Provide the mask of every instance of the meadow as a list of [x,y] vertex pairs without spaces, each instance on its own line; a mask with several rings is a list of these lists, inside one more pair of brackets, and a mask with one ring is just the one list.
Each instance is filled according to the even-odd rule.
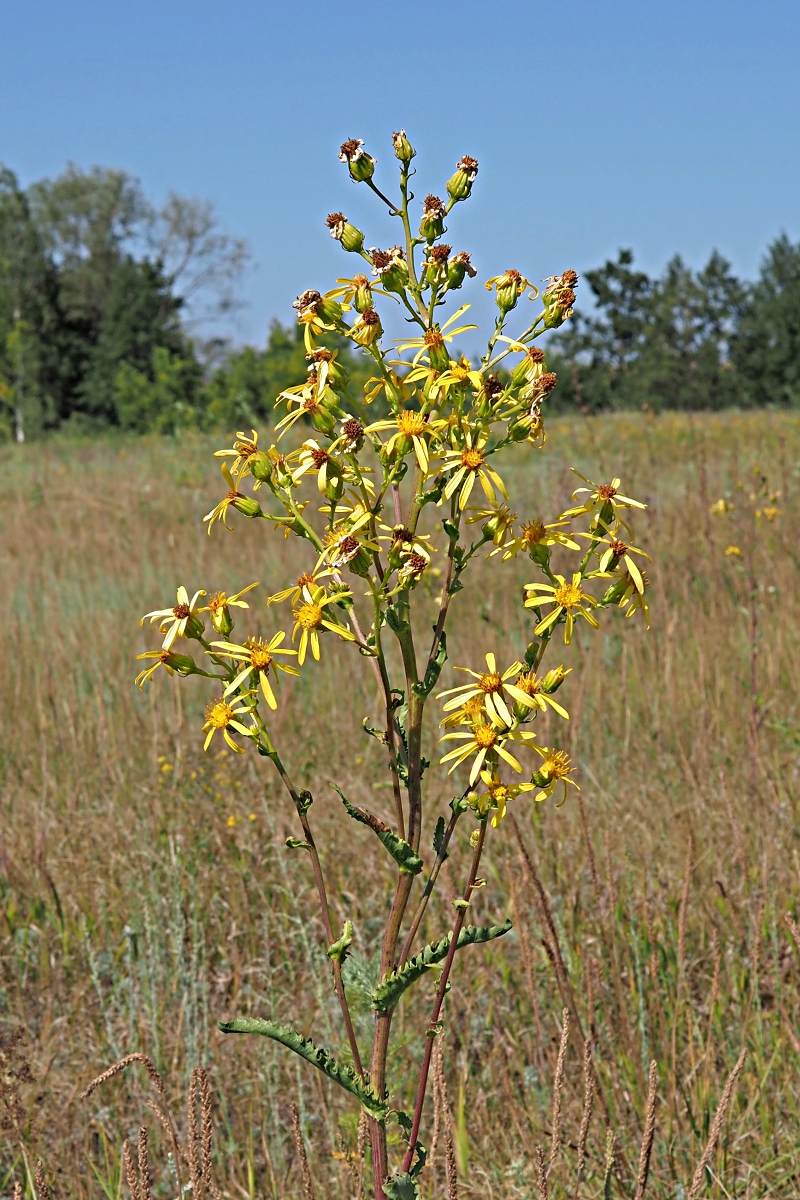
[[[800,889],[800,595],[796,533],[800,523],[800,417],[756,412],[559,419],[543,452],[520,451],[511,472],[525,518],[560,512],[576,483],[571,465],[598,481],[613,475],[650,507],[633,523],[637,541],[651,550],[651,630],[640,620],[609,620],[597,636],[585,627],[565,652],[569,727],[542,724],[575,757],[581,789],[561,808],[520,798],[489,849],[475,923],[515,922],[512,934],[458,958],[446,1012],[447,1075],[438,1091],[437,1140],[422,1178],[425,1197],[444,1197],[445,1125],[450,1124],[462,1198],[634,1196],[652,1061],[657,1063],[650,1197],[796,1197],[800,1192],[800,952],[785,914],[797,914]],[[93,1077],[128,1052],[147,1053],[161,1070],[181,1137],[191,1072],[202,1063],[211,1078],[216,1183],[231,1198],[357,1197],[361,1172],[359,1118],[324,1079],[278,1045],[219,1034],[218,1019],[268,1015],[316,1033],[338,1055],[344,1051],[307,858],[284,843],[298,833],[293,811],[266,761],[202,748],[204,682],[159,679],[142,693],[133,687],[136,654],[157,644],[138,616],[173,601],[175,586],[235,589],[260,580],[243,633],[265,628],[265,595],[299,572],[294,547],[264,522],[239,519],[208,537],[201,519],[221,493],[213,441],[195,435],[177,439],[59,440],[0,448],[0,1190],[8,1197],[41,1157],[54,1197],[127,1196],[119,1146],[148,1124],[155,1196],[175,1195],[168,1139],[146,1101],[156,1098],[145,1072],[134,1064],[83,1101],[79,1094]],[[357,730],[378,711],[373,678],[348,646],[336,645],[289,687],[275,722],[295,779],[310,791],[336,919],[352,918],[358,937],[346,978],[363,1033],[368,1027],[378,909],[389,902],[388,881],[368,830],[343,824],[331,781],[390,820],[391,788],[380,746]],[[519,599],[531,566],[491,559],[464,592],[443,680],[488,649],[514,658],[529,639],[533,621]],[[410,1094],[431,987],[423,981],[401,1009],[396,1026]],[[466,831],[443,869],[444,888],[426,915],[425,941],[447,930],[468,851]],[[748,1050],[698,1191],[691,1187],[727,1079],[743,1048]],[[577,1179],[584,1105],[583,1045],[590,1037],[598,1082],[581,1181]],[[569,1013],[559,1145],[553,1137],[553,1095],[565,1010]],[[762,475],[778,497],[774,519],[748,517],[750,490]],[[441,767],[430,770],[429,795],[443,809],[453,793]],[[536,1170],[537,1146],[557,1157],[543,1194]],[[311,1166],[305,1166],[292,1128],[294,1104]],[[606,1175],[607,1129],[614,1132],[614,1168]],[[724,497],[731,511],[710,511]]]

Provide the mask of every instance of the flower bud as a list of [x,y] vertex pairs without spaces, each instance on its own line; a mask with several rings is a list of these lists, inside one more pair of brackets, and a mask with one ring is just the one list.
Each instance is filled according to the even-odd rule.
[[273,471],[273,465],[268,455],[262,451],[258,451],[249,457],[248,464],[251,475],[258,481],[262,483],[269,483],[272,477]]
[[365,578],[369,575],[372,564],[372,558],[370,553],[366,548],[362,546],[354,557],[350,559],[347,565],[350,571],[359,576]]
[[511,374],[511,382],[513,387],[518,387],[527,382],[531,382],[540,377],[544,369],[544,352],[540,347],[532,346],[526,350],[524,358],[514,368]]
[[229,635],[234,627],[234,623],[227,605],[223,605],[211,611],[211,622],[214,629],[217,633],[225,637]]
[[320,405],[311,414],[311,422],[314,428],[328,437],[334,432],[336,421],[336,416],[329,406],[323,404],[324,392],[322,397],[320,397]]
[[446,186],[448,194],[454,203],[469,198],[472,185],[478,173],[478,161],[470,156],[464,156],[458,161],[454,175],[448,181]]
[[251,497],[241,494],[237,494],[236,498],[232,502],[235,509],[243,515],[249,518],[254,518],[262,515],[262,511],[260,505]]
[[561,686],[570,670],[565,670],[562,664],[547,672],[542,682],[542,691],[547,694],[553,694]]
[[[199,671],[195,662],[190,656],[181,654],[171,651],[167,660],[166,664],[180,675],[186,677]],[[188,634],[188,624],[187,627],[187,636],[197,636]]]
[[339,156],[340,161],[347,163],[350,176],[356,183],[371,179],[374,173],[374,167],[377,160],[363,150],[363,140],[357,139],[349,139],[341,145]]
[[345,368],[337,361],[336,353],[325,347],[319,347],[306,355],[306,359],[310,361],[309,372],[319,369],[320,364],[327,364],[326,373],[327,379],[332,387],[345,388],[350,377]]
[[448,370],[450,362],[449,353],[444,338],[438,328],[427,330],[422,339],[427,349],[430,364],[433,369],[439,372]]
[[395,155],[402,164],[407,167],[416,153],[414,149],[410,144],[406,136],[405,130],[401,130],[393,133],[392,138]]
[[343,213],[330,213],[326,219],[326,223],[331,233],[331,237],[340,242],[346,251],[359,253],[362,249],[364,244],[364,233],[346,220]]
[[455,290],[460,288],[467,273],[470,277],[474,277],[477,273],[476,269],[472,266],[469,253],[462,251],[456,254],[450,261],[448,265],[447,282],[449,290]]
[[368,308],[361,315],[359,319],[352,328],[350,335],[357,344],[367,347],[371,345],[382,336],[383,330],[378,313],[373,308]]
[[486,284],[487,289],[491,289],[493,283],[496,289],[496,302],[503,318],[510,311],[514,309],[520,296],[527,286],[527,282],[517,270],[510,269]]
[[323,321],[329,324],[336,324],[342,321],[343,312],[342,305],[335,301],[326,297],[322,297],[317,308],[317,313]]
[[184,637],[189,638],[196,639],[202,636],[205,628],[203,622],[196,614],[192,613],[187,620],[184,632]]
[[432,242],[443,233],[444,228],[445,206],[439,197],[431,194],[426,197],[423,206],[423,210],[420,225],[420,234],[428,243]]
[[359,274],[353,277],[354,292],[353,301],[356,311],[362,314],[368,309],[373,308],[373,296],[369,279],[364,274]]

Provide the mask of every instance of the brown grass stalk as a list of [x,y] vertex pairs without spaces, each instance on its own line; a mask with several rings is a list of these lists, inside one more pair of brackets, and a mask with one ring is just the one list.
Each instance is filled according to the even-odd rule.
[[695,1200],[699,1195],[704,1183],[705,1170],[713,1154],[720,1134],[726,1111],[731,1098],[736,1081],[747,1056],[747,1049],[742,1049],[737,1062],[727,1079],[723,1091],[711,1128],[706,1146],[698,1163],[691,1185],[687,1194],[687,1200]]

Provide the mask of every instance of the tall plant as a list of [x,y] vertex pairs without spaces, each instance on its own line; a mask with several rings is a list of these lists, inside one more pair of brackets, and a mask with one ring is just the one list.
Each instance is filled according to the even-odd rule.
[[[349,1055],[346,1063],[273,1018],[226,1021],[222,1030],[274,1038],[321,1070],[359,1102],[369,1124],[375,1198],[416,1196],[425,1155],[420,1133],[434,1043],[442,1032],[444,1003],[457,951],[503,935],[511,926],[475,927],[467,919],[486,843],[518,796],[564,801],[574,768],[565,752],[537,741],[536,718],[549,709],[566,720],[568,714],[555,696],[569,673],[559,662],[545,670],[547,648],[570,643],[578,620],[597,629],[601,612],[614,605],[626,615],[648,614],[641,550],[631,545],[626,514],[645,505],[620,493],[620,480],[578,487],[573,506],[552,521],[517,522],[499,466],[503,452],[534,450],[545,442],[541,405],[556,384],[537,340],[570,318],[578,277],[571,269],[548,279],[542,292],[515,269],[487,281],[499,311],[481,362],[450,356],[453,341],[476,326],[464,323],[466,303],[443,321],[440,310],[475,272],[469,254],[443,242],[448,215],[471,196],[479,163],[465,155],[446,184],[447,200],[426,196],[418,224],[412,224],[410,183],[415,152],[403,131],[392,135],[399,171],[399,198],[390,200],[375,184],[375,161],[355,139],[345,142],[339,155],[353,181],[369,187],[403,232],[391,248],[366,250],[364,233],[337,211],[326,219],[332,236],[367,267],[324,294],[308,289],[295,302],[309,360],[308,378],[280,393],[276,444],[263,448],[255,431],[218,453],[228,491],[206,519],[209,529],[232,513],[268,520],[300,539],[302,570],[294,585],[269,597],[271,615],[291,602],[293,626],[233,639],[234,622],[248,607],[245,592],[189,595],[181,586],[175,605],[146,615],[164,636],[162,647],[139,656],[150,661],[137,679],[141,686],[159,669],[218,680],[221,693],[207,706],[205,749],[219,733],[232,751],[256,750],[276,769],[296,809],[301,837],[289,841],[309,854]],[[297,787],[272,733],[280,685],[314,668],[323,650],[346,652],[373,672],[382,702],[382,728],[367,729],[386,749],[393,790],[393,827],[341,795],[345,816],[374,830],[394,879],[394,899],[385,918],[371,1049],[358,1043],[342,967],[354,937],[351,921],[334,930],[321,857],[311,827],[312,794]],[[489,646],[459,670],[466,681],[438,692],[442,710],[432,715],[432,700],[447,658],[447,631],[453,598],[466,584],[470,564],[482,552],[505,562],[526,554],[536,570],[523,599],[535,618],[534,638],[513,662],[500,661]],[[387,1073],[393,1017],[402,996],[434,964],[442,964],[435,998],[425,1030],[413,1112],[392,1109],[393,1087]],[[473,824],[471,855],[451,931],[420,949],[416,941],[457,824],[466,815]],[[458,779],[457,794],[443,814],[426,805],[425,719],[441,727],[442,762]],[[375,374],[360,396],[351,394],[343,366],[323,343],[330,333],[349,338],[373,360]],[[441,595],[432,637],[415,601],[434,556],[441,565]],[[398,304],[412,330],[388,346],[379,309]],[[389,1163],[386,1128],[390,1116],[399,1122],[406,1147],[402,1163]],[[512,337],[506,326],[523,298],[540,303]],[[577,555],[573,570],[560,575],[550,563],[553,552]],[[370,421],[369,407],[380,395],[387,415]],[[203,650],[203,667],[185,651],[187,640]],[[284,440],[301,431],[310,435],[291,451]],[[260,507],[265,491],[277,504],[277,514]]]

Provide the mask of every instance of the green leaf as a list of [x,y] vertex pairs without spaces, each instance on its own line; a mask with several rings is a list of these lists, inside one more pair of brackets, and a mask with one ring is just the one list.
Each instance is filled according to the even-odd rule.
[[345,920],[342,933],[339,939],[330,945],[326,952],[328,957],[341,963],[343,963],[348,954],[349,948],[352,942],[353,928],[352,924],[350,920]]
[[446,633],[442,630],[436,656],[429,666],[422,681],[413,685],[414,693],[422,697],[427,697],[436,685],[447,658],[447,652]]
[[392,1176],[384,1181],[383,1189],[388,1200],[418,1200],[420,1193],[418,1185],[409,1173],[403,1172]]
[[288,837],[285,841],[285,847],[292,849],[305,849],[310,850],[310,845],[308,842],[292,837]]
[[445,821],[442,815],[438,819],[433,838],[433,850],[438,855],[442,846],[445,830]]
[[253,1033],[276,1040],[319,1069],[358,1100],[367,1114],[378,1120],[384,1120],[388,1111],[388,1105],[378,1098],[351,1067],[340,1063],[323,1048],[319,1047],[309,1038],[305,1038],[295,1030],[266,1019],[245,1018],[226,1022],[219,1022],[220,1031],[228,1033]]
[[417,875],[422,869],[423,863],[412,847],[392,831],[385,823],[368,811],[351,804],[338,786],[334,784],[334,788],[340,796],[349,815],[357,821],[371,827],[398,865],[402,873]]
[[[379,1012],[385,1012],[394,1007],[404,992],[432,966],[444,960],[447,956],[452,940],[452,932],[438,942],[429,944],[417,955],[412,958],[399,970],[387,974],[374,990],[372,996],[372,1007]],[[457,944],[458,950],[467,945],[486,942],[502,936],[511,931],[512,923],[509,918],[503,925],[487,927],[466,926],[460,932]]]

